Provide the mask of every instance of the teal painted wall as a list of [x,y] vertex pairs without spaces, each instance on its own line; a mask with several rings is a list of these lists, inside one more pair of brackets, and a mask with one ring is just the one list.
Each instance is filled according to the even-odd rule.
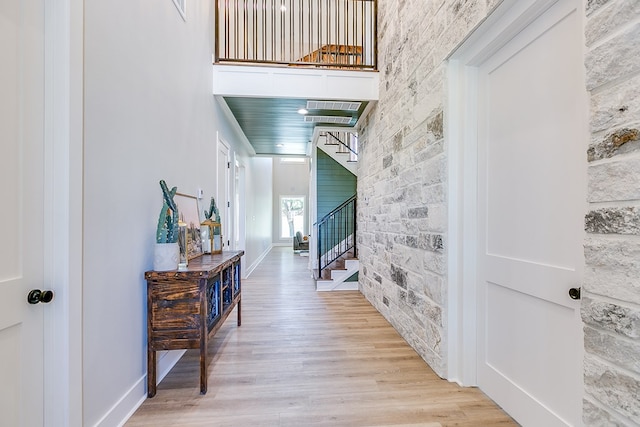
[[356,185],[357,177],[334,160],[322,150],[317,149],[317,219],[320,220],[327,214],[340,205],[345,201],[356,194],[357,189]]

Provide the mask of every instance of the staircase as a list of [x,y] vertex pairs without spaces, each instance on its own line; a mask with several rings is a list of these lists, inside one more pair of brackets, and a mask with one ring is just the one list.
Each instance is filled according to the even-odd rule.
[[346,130],[339,129],[333,130],[320,130],[317,136],[317,147],[326,153],[346,169],[357,176],[358,144],[357,134],[350,131],[351,127]]
[[358,290],[358,281],[346,281],[359,271],[359,262],[357,258],[356,233],[356,196],[354,195],[320,220],[317,224],[317,239],[318,269],[314,271],[318,291],[349,290]]
[[319,291],[357,290],[358,290],[358,281],[346,281],[360,271],[359,270],[359,261],[353,254],[353,252],[348,252],[332,263],[323,269],[322,278],[316,278],[316,290]]

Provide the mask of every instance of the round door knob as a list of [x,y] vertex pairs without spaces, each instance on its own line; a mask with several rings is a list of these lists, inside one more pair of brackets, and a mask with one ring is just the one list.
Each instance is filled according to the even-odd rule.
[[53,291],[49,290],[42,291],[37,289],[34,289],[29,292],[27,296],[27,301],[29,304],[48,303],[52,301],[54,296]]
[[569,291],[569,295],[571,299],[577,300],[581,299],[581,288],[577,287],[579,288],[571,288]]

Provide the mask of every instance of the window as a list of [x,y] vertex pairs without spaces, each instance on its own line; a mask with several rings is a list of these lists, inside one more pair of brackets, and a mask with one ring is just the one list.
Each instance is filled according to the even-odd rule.
[[302,157],[281,157],[280,160],[281,163],[290,164],[299,164],[306,163],[306,158]]
[[292,238],[298,230],[304,235],[304,222],[305,200],[305,196],[280,196],[280,239]]

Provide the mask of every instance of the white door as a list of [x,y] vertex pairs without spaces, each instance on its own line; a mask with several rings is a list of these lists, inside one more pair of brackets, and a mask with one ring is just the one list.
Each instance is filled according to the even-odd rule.
[[0,57],[2,61],[0,68],[0,181],[2,185],[2,206],[0,210],[0,221],[3,231],[0,241],[0,426],[43,426],[43,312],[47,307],[42,304],[33,305],[27,304],[27,294],[32,289],[40,289],[43,283],[43,164],[44,44],[44,9],[42,0],[12,0],[0,2]]
[[234,213],[234,228],[235,244],[233,248],[235,250],[243,250],[245,247],[245,203],[244,196],[245,198],[245,167],[240,165],[238,161],[236,161],[235,172],[235,181],[234,190],[235,194],[233,207]]
[[229,186],[230,164],[229,147],[222,141],[218,139],[218,181],[217,196],[219,210],[221,218],[221,226],[223,237],[223,250],[229,250],[231,245],[230,244],[233,240],[231,233],[232,228],[230,223],[231,219],[230,210]]
[[580,1],[561,0],[525,28],[478,68],[478,385],[521,424],[529,426],[581,425],[583,339],[578,302],[569,297],[569,289],[580,286],[583,265],[583,221],[586,203],[586,176],[587,102],[584,78],[582,32]]

